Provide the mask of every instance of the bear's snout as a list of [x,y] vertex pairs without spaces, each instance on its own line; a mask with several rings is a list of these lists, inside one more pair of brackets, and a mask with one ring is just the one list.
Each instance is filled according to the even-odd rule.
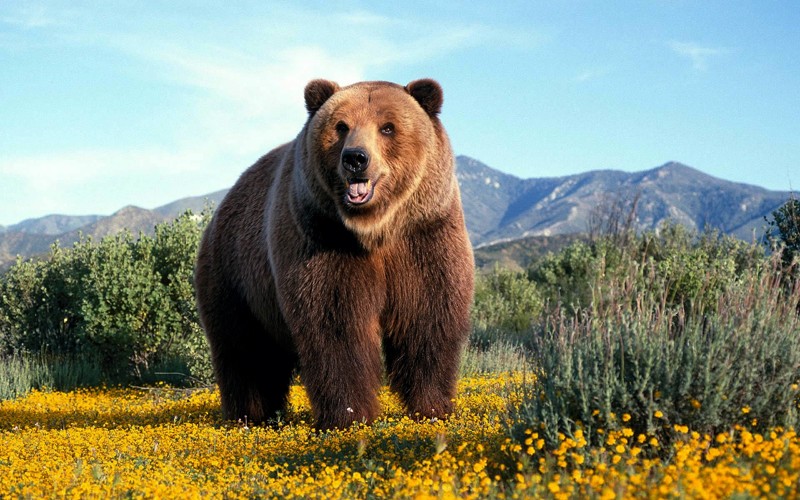
[[343,150],[341,156],[341,161],[342,167],[345,171],[345,204],[351,207],[362,205],[371,200],[374,193],[374,182],[366,172],[370,163],[370,157],[367,151],[361,147],[348,147]]
[[341,159],[344,169],[353,174],[361,174],[368,168],[370,158],[368,154],[363,148],[348,148],[343,150]]

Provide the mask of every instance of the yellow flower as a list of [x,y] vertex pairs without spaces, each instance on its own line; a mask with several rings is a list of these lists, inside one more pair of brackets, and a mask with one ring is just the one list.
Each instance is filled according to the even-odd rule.
[[[218,394],[210,389],[183,393],[160,385],[156,392],[125,389],[82,390],[66,393],[37,390],[22,398],[0,402],[0,490],[13,497],[52,498],[172,498],[258,498],[263,497],[326,498],[363,497],[426,498],[554,498],[669,496],[679,490],[686,498],[746,496],[794,497],[800,469],[800,438],[794,429],[771,428],[756,434],[749,425],[735,425],[731,431],[712,436],[699,433],[682,423],[671,426],[678,435],[673,443],[662,445],[654,435],[624,427],[604,429],[600,445],[590,445],[578,427],[553,450],[544,449],[544,440],[531,430],[520,440],[510,439],[506,422],[507,407],[519,409],[523,401],[520,375],[504,374],[461,379],[453,416],[431,422],[408,418],[398,398],[382,387],[379,397],[382,413],[373,424],[323,432],[315,431],[310,424],[311,408],[303,388],[291,386],[288,408],[274,427],[222,421]],[[438,454],[416,443],[435,443],[439,440],[450,444]],[[660,445],[672,459],[664,461],[652,451]]]
[[663,414],[660,410],[656,410],[654,413],[654,417],[659,419],[663,418]]

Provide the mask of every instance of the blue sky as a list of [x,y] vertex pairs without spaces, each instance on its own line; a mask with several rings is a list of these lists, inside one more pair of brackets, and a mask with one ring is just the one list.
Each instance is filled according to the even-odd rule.
[[306,81],[319,77],[350,83],[361,80],[387,80],[403,83],[422,77],[435,77],[445,89],[443,120],[456,151],[519,177],[555,177],[596,169],[645,170],[675,159],[715,176],[777,190],[800,189],[800,4],[794,0],[723,1],[561,1],[455,2],[337,2],[65,1],[30,2],[4,0],[0,2],[0,225],[49,214],[108,214],[129,203],[150,208],[181,198],[229,187],[246,167],[271,148],[294,138],[306,118],[301,95]]

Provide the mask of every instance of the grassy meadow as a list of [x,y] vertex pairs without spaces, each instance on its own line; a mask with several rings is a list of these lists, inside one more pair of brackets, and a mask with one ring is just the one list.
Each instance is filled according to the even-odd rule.
[[608,432],[596,429],[602,440],[593,446],[582,432],[560,437],[556,447],[548,448],[538,429],[526,429],[520,441],[508,436],[508,409],[521,406],[525,373],[494,373],[461,379],[456,413],[446,420],[420,422],[406,417],[393,396],[382,392],[383,415],[374,423],[339,431],[315,432],[309,424],[310,410],[302,387],[292,387],[290,409],[275,427],[256,427],[221,420],[217,395],[211,390],[184,391],[167,389],[92,389],[69,392],[33,392],[23,398],[0,403],[0,490],[6,498],[569,498],[671,497],[712,498],[775,496],[796,498],[800,481],[800,440],[794,431],[779,428],[757,433],[747,423],[711,436],[674,423],[676,438],[669,444],[659,442],[656,433],[640,433],[625,425],[631,415],[618,415],[618,425]]
[[800,407],[800,278],[796,255],[708,232],[695,234],[674,225],[648,234],[617,233],[574,242],[511,270],[499,267],[478,275],[473,313],[473,332],[463,360],[455,413],[444,419],[422,420],[406,415],[396,398],[384,388],[381,394],[382,414],[375,422],[322,433],[313,429],[308,399],[299,383],[292,387],[288,410],[267,427],[223,421],[192,299],[191,268],[203,221],[187,216],[157,229],[155,237],[118,236],[98,242],[83,241],[70,250],[55,249],[46,260],[18,262],[0,280],[0,498],[790,498],[800,496]]

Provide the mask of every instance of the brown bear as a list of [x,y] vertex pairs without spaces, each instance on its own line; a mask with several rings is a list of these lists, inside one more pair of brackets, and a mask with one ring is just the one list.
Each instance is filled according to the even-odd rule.
[[410,414],[422,417],[442,417],[452,411],[460,357],[470,329],[469,311],[473,293],[473,258],[464,220],[450,142],[438,117],[444,97],[439,83],[426,78],[402,86],[386,82],[364,82],[340,88],[334,81],[314,80],[305,87],[305,103],[309,117],[296,139],[271,151],[244,172],[219,206],[203,237],[196,267],[197,299],[201,321],[208,339],[225,418],[262,422],[284,408],[293,371],[298,365],[319,429],[347,426],[355,421],[372,421],[380,411],[376,394],[382,382],[384,362],[390,388],[398,394]]

